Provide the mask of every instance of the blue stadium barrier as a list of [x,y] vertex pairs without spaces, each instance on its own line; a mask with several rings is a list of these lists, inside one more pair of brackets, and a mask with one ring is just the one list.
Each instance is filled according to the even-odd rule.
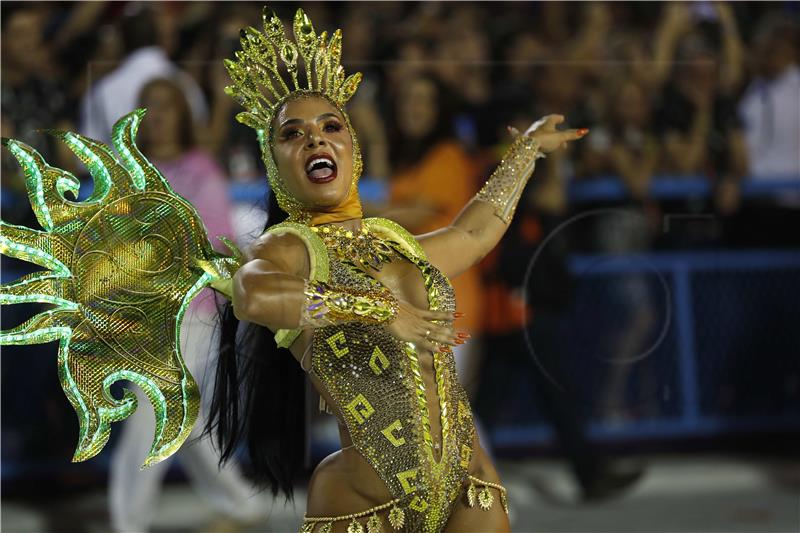
[[[656,252],[636,254],[576,254],[570,258],[569,269],[580,280],[602,284],[616,276],[621,277],[656,273],[664,277],[668,284],[673,318],[664,350],[668,362],[675,365],[675,407],[660,417],[611,422],[594,419],[587,426],[589,438],[601,442],[686,439],[733,433],[800,429],[800,395],[782,395],[781,391],[763,391],[763,395],[774,394],[773,402],[781,406],[782,412],[768,412],[748,404],[749,413],[726,412],[707,400],[717,383],[707,383],[708,374],[725,368],[726,358],[738,357],[721,348],[717,351],[709,350],[710,344],[706,338],[701,358],[698,349],[698,335],[708,335],[707,330],[724,329],[723,334],[737,335],[735,324],[716,324],[705,326],[694,317],[698,303],[705,305],[704,320],[708,320],[708,309],[721,309],[726,303],[717,300],[718,290],[735,293],[735,302],[744,309],[737,312],[746,318],[757,310],[746,308],[749,301],[744,287],[737,286],[734,279],[724,279],[724,275],[751,276],[750,294],[771,290],[780,292],[782,303],[776,304],[779,313],[784,313],[783,303],[796,302],[800,294],[800,250],[774,250]],[[551,427],[543,423],[513,424],[493,429],[490,434],[493,445],[499,448],[512,448],[548,444],[554,437]],[[800,333],[785,324],[798,321],[797,315],[784,319],[778,329],[784,338],[766,347],[773,359],[783,357],[788,363],[783,366],[785,372],[797,372],[800,363],[792,363],[791,346],[800,346]],[[722,280],[720,286],[710,290],[695,277],[712,275]],[[763,354],[754,352],[748,363],[751,372],[763,363]],[[586,389],[592,376],[575,376],[585,381],[577,389]],[[701,375],[698,364],[705,364],[706,380]],[[756,331],[756,344],[765,344],[759,341],[764,332]],[[772,298],[773,292],[767,292],[762,298]],[[766,284],[771,279],[778,288]],[[520,409],[527,410],[534,406],[524,405]],[[584,368],[584,374],[595,370]],[[702,296],[698,291],[709,291]]]
[[[690,197],[705,197],[711,195],[713,183],[699,174],[694,176],[657,176],[653,178],[650,188],[650,196],[655,199],[676,199]],[[617,201],[626,199],[628,195],[625,185],[618,179],[612,176],[599,177],[571,183],[569,187],[569,197],[572,202],[579,203],[594,201]],[[742,186],[742,195],[746,197],[768,196],[792,192],[800,194],[800,178],[787,176],[777,176],[770,180],[762,180],[744,179]]]

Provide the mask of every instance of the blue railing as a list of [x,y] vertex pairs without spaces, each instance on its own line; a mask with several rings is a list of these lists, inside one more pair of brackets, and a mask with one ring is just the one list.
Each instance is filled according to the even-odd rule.
[[[571,257],[569,268],[581,281],[596,278],[596,282],[610,276],[651,275],[655,272],[664,277],[670,288],[672,322],[670,336],[674,338],[668,357],[675,360],[677,385],[679,390],[676,412],[663,418],[610,423],[599,420],[588,423],[588,437],[598,441],[665,440],[704,437],[730,432],[745,432],[775,430],[800,430],[800,410],[778,413],[765,413],[739,415],[712,413],[713,409],[701,406],[700,387],[705,385],[698,372],[698,363],[709,357],[717,358],[714,364],[724,364],[725,352],[697,354],[697,335],[700,330],[695,311],[697,291],[706,288],[693,282],[693,276],[700,274],[746,273],[754,278],[775,276],[777,272],[790,273],[795,282],[781,286],[781,298],[790,302],[800,298],[800,251],[785,250],[657,252],[619,256],[604,254],[584,254]],[[515,448],[549,443],[554,436],[550,426],[539,423],[496,428],[490,434],[495,447]],[[800,345],[800,332],[787,330],[781,333],[791,339],[785,343],[789,348]],[[706,295],[712,308],[725,304],[716,301],[718,294]],[[776,356],[800,358],[800,354],[780,353]],[[754,352],[752,364],[757,366],[761,361]],[[739,288],[732,285],[724,290],[736,292]],[[744,312],[764,312],[755,308]],[[742,332],[730,331],[725,334],[734,335]],[[800,404],[796,397],[790,401]],[[789,318],[796,322],[800,317]]]
[[[699,176],[657,176],[652,180],[649,191],[649,197],[656,199],[675,199],[689,197],[705,197],[711,195],[713,184],[707,178]],[[609,176],[595,178],[571,183],[569,189],[570,200],[576,203],[583,203],[593,201],[616,201],[625,199],[628,195],[625,185],[617,178]],[[800,179],[795,176],[777,176],[773,179],[767,180],[744,179],[742,183],[742,196],[747,197],[770,196],[791,193],[800,194]]]

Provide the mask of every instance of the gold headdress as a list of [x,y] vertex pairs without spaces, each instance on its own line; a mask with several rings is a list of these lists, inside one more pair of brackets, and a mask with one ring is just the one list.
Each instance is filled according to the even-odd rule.
[[[290,216],[290,220],[307,222],[311,219],[308,209],[288,193],[281,179],[271,151],[271,127],[274,116],[288,99],[302,95],[317,95],[325,98],[341,112],[353,140],[353,172],[350,196],[357,195],[357,184],[362,168],[360,149],[344,106],[354,94],[362,78],[361,72],[346,77],[341,63],[342,41],[341,30],[336,30],[328,41],[326,30],[317,36],[311,21],[301,8],[297,10],[294,18],[293,31],[296,44],[286,37],[283,24],[274,12],[265,7],[263,13],[263,33],[252,27],[241,30],[242,50],[235,53],[237,61],[226,60],[225,65],[234,83],[224,91],[247,110],[237,115],[236,120],[258,131],[263,160],[266,166],[270,185],[280,205]],[[279,57],[289,75],[291,89],[278,65]],[[302,86],[299,61],[302,57],[306,86]]]

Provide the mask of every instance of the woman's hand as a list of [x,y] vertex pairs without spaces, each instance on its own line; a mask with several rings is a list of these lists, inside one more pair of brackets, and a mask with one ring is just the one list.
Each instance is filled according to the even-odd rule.
[[[567,142],[576,140],[582,138],[589,130],[585,128],[564,130],[556,130],[557,125],[563,123],[565,119],[563,115],[553,114],[544,117],[535,122],[523,134],[536,139],[539,141],[541,153],[549,153],[561,148],[565,148]],[[514,127],[508,127],[510,132],[515,137],[520,133]]]
[[[418,308],[407,302],[400,300],[398,304],[397,317],[385,327],[392,335],[400,340],[413,343],[420,350],[438,351],[438,345],[454,345],[463,343],[466,335],[456,333],[453,328],[454,313],[428,310]],[[433,320],[446,321],[446,325],[435,324]]]

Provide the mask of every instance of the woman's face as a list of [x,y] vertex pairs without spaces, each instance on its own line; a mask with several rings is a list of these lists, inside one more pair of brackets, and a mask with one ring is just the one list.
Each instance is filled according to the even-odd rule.
[[302,204],[310,208],[329,208],[339,206],[347,197],[351,186],[353,169],[353,140],[341,113],[327,100],[317,97],[305,97],[288,101],[273,118],[273,156],[287,192]]
[[404,137],[415,139],[422,139],[435,128],[438,117],[437,98],[437,87],[430,81],[423,78],[418,78],[409,81],[401,91],[399,97],[397,105],[397,115],[398,125]]
[[170,145],[180,142],[180,103],[173,89],[165,85],[153,85],[142,95],[141,106],[147,109],[147,120],[143,121],[140,135],[144,145]]

